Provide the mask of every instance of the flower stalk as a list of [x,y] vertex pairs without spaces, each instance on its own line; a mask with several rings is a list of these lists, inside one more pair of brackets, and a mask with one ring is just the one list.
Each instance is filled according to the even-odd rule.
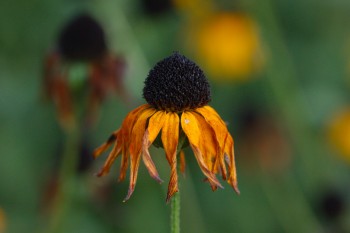
[[[171,211],[170,215],[171,229],[171,233],[180,233],[180,193],[179,191],[173,195],[171,201]],[[182,148],[185,147],[186,137],[183,131],[180,132],[179,142],[177,148],[177,152],[176,156],[179,157],[181,152]]]
[[171,202],[171,212],[170,216],[171,226],[171,233],[180,233],[180,193],[178,192],[172,197]]

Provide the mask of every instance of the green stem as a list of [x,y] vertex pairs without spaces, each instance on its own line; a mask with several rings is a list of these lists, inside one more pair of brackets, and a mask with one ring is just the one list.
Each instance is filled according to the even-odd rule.
[[[259,20],[263,35],[265,44],[269,51],[269,60],[266,69],[266,87],[270,90],[285,121],[292,139],[296,147],[299,165],[300,169],[296,170],[297,177],[289,175],[288,179],[284,180],[287,186],[285,190],[281,189],[281,185],[275,185],[267,176],[264,180],[263,189],[269,201],[287,232],[320,232],[321,226],[307,199],[306,192],[312,189],[311,185],[316,185],[328,175],[323,169],[319,169],[325,161],[322,156],[325,150],[319,144],[317,136],[313,133],[308,121],[310,118],[304,102],[300,97],[303,96],[300,89],[293,61],[282,33],[274,6],[274,1],[268,0],[263,3],[245,1],[248,7]],[[287,207],[287,201],[280,198],[283,196],[289,198],[294,205]],[[297,231],[296,228],[306,227],[310,228],[306,231]],[[315,166],[315,157],[311,155],[317,155],[317,161],[319,165]],[[291,221],[292,217],[298,221]],[[293,213],[286,212],[287,209]],[[281,195],[283,191],[286,193]],[[301,187],[303,184],[304,190]]]
[[79,134],[77,129],[73,126],[72,129],[66,131],[66,135],[65,146],[62,158],[62,163],[60,167],[59,175],[58,180],[59,184],[57,196],[55,198],[52,212],[51,217],[48,228],[45,232],[48,233],[55,233],[62,232],[62,223],[64,220],[64,216],[67,216],[72,197],[71,198],[72,190],[74,185],[72,183],[76,167],[77,167],[78,159]]
[[322,232],[321,227],[313,213],[300,187],[292,174],[286,174],[286,176],[282,177],[277,181],[272,179],[272,177],[268,177],[267,174],[261,173],[261,183],[262,189],[272,210],[286,233],[301,232]]
[[171,213],[170,217],[171,223],[171,233],[180,233],[180,193],[178,192],[172,197],[171,202]]
[[[171,211],[170,215],[171,229],[171,233],[180,233],[180,192],[178,191],[179,192],[175,193],[171,199]],[[179,141],[178,143],[176,157],[178,158],[182,149],[184,145],[186,140],[186,134],[185,136],[184,132],[180,131],[179,136]]]

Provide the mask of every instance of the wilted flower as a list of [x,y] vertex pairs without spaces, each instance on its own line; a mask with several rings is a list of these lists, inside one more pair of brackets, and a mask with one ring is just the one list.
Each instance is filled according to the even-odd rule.
[[[61,123],[65,125],[69,124],[76,116],[78,111],[75,107],[76,94],[88,92],[87,102],[87,120],[89,123],[93,122],[96,111],[100,104],[108,93],[112,91],[116,92],[124,98],[127,98],[122,83],[122,78],[125,68],[125,63],[123,59],[110,53],[102,27],[90,16],[86,14],[81,14],[74,18],[64,27],[59,36],[56,48],[46,56],[44,67],[44,86],[46,95],[55,102]],[[71,70],[83,64],[86,72],[78,75],[85,77],[73,77]]]
[[234,80],[245,79],[258,70],[263,64],[262,50],[257,26],[252,18],[242,13],[234,13],[224,12],[222,13],[213,13],[202,19],[194,22],[189,28],[189,47],[195,54],[201,63],[213,77],[225,80]]
[[[216,111],[208,105],[210,98],[210,89],[209,84],[202,70],[193,62],[178,53],[174,54],[157,63],[147,77],[143,91],[143,95],[148,103],[140,106],[127,115],[120,129],[116,130],[105,143],[96,150],[94,156],[98,156],[112,144],[115,144],[98,176],[106,175],[115,160],[121,153],[122,157],[119,181],[125,178],[128,164],[130,160],[130,184],[128,193],[125,200],[129,199],[135,188],[140,160],[142,158],[152,178],[161,183],[161,180],[149,152],[149,147],[159,138],[159,142],[165,151],[168,162],[171,168],[171,173],[167,197],[167,201],[178,191],[177,154],[180,154],[181,167],[184,167],[184,155],[181,151],[187,139],[193,151],[199,165],[214,191],[218,187],[222,187],[215,175],[220,172],[222,176],[238,193],[233,145],[233,140],[225,124]],[[225,162],[229,165],[227,173]]]
[[[279,175],[287,171],[291,164],[292,156],[291,146],[287,138],[279,121],[269,113],[264,113],[252,107],[246,107],[240,115],[240,120],[241,136],[240,151],[244,154],[249,156],[243,156],[246,163],[255,170],[256,168],[256,162],[266,172]],[[246,102],[245,105],[249,105]]]

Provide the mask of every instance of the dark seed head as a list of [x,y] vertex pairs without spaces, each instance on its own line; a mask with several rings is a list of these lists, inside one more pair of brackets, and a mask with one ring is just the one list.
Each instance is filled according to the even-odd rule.
[[188,59],[184,56],[178,53],[175,53],[157,63],[149,73],[145,81],[145,85],[143,91],[143,95],[147,102],[155,108],[159,110],[163,110],[175,112],[179,112],[204,106],[210,102],[210,86],[202,70],[193,62]]
[[74,18],[65,26],[60,34],[58,42],[58,48],[63,57],[69,60],[92,60],[97,59],[104,55],[107,50],[107,47],[105,39],[105,35],[103,30],[99,23],[95,21],[92,17],[86,14],[81,14]]

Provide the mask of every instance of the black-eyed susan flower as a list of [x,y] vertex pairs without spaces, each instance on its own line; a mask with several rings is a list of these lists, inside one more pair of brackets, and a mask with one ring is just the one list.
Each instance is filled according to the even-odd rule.
[[[78,15],[68,22],[60,32],[57,40],[56,47],[49,53],[45,59],[44,70],[44,82],[45,94],[55,103],[60,120],[63,125],[70,124],[78,114],[78,109],[75,105],[76,99],[86,99],[87,105],[87,121],[90,123],[94,121],[96,110],[109,92],[115,92],[126,100],[127,96],[123,86],[122,79],[125,68],[125,61],[119,56],[113,55],[109,50],[104,31],[100,24],[88,14],[84,13]],[[81,98],[81,94],[87,93],[87,98]]]
[[216,12],[208,15],[202,19],[195,21],[188,26],[188,45],[198,59],[201,65],[203,65],[212,77],[223,80],[246,80],[252,74],[259,70],[263,63],[262,49],[257,26],[253,19],[243,13],[229,12]]
[[140,106],[128,114],[119,129],[115,131],[105,143],[95,150],[94,156],[97,157],[114,143],[114,146],[98,175],[102,176],[108,173],[116,158],[121,155],[121,165],[119,181],[124,180],[129,162],[130,164],[130,181],[128,193],[125,200],[129,199],[135,188],[141,157],[152,178],[161,183],[159,175],[149,152],[149,148],[158,137],[165,151],[166,157],[171,169],[171,173],[167,196],[167,202],[178,190],[178,176],[177,172],[178,160],[180,160],[180,167],[185,167],[184,154],[181,150],[184,144],[183,139],[188,140],[200,168],[214,191],[218,187],[222,187],[215,174],[219,173],[238,193],[233,143],[233,140],[225,124],[217,112],[208,105],[210,98],[210,88],[207,80],[202,70],[193,62],[178,53],[174,54],[157,63],[149,73],[142,93],[148,103]]

